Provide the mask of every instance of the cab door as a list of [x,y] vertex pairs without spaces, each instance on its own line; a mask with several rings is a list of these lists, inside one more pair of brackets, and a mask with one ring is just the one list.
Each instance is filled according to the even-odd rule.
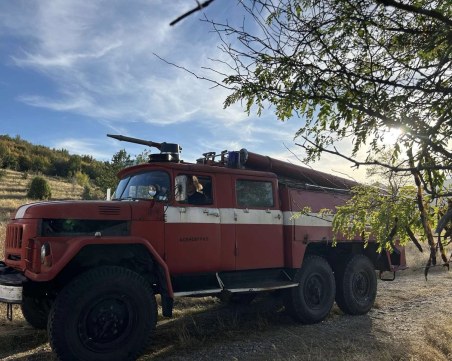
[[236,229],[236,270],[248,269],[269,268],[283,267],[284,262],[283,225],[283,218],[282,213],[279,207],[279,200],[277,194],[277,183],[276,179],[265,179],[254,177],[234,177],[233,182],[233,187],[235,195],[235,206],[234,213]]
[[205,197],[205,201],[199,202],[195,204],[189,203],[188,199],[176,200],[166,209],[165,236],[165,259],[172,274],[183,273],[210,272],[217,272],[220,266],[220,248],[221,244],[220,229],[220,213],[216,203],[215,196],[212,191],[215,181],[214,176],[197,173],[181,173],[176,175],[189,177],[196,176],[199,182],[202,187],[201,191]]

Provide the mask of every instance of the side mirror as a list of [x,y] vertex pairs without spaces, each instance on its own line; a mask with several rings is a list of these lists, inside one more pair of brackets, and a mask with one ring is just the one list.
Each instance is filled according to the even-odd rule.
[[175,177],[175,200],[178,202],[182,202],[186,201],[187,197],[187,186],[186,188],[187,182],[187,176],[185,175],[180,175]]

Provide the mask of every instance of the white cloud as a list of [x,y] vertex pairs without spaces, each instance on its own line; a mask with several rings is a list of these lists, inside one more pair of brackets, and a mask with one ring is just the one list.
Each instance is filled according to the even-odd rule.
[[89,155],[95,158],[95,159],[110,160],[112,156],[112,153],[107,151],[99,151],[99,139],[91,139],[93,140],[86,139],[82,140],[78,139],[66,138],[68,139],[62,139],[54,143],[52,147],[56,149],[64,149],[68,150],[72,154],[85,155]]
[[121,42],[117,42],[112,44],[106,45],[104,48],[96,50],[92,53],[75,53],[57,54],[53,56],[47,57],[40,55],[35,55],[26,53],[26,58],[19,58],[13,57],[13,59],[18,66],[30,66],[39,68],[58,67],[69,67],[73,66],[77,61],[81,61],[92,60],[98,59],[104,56],[111,51],[121,46]]
[[[58,95],[24,94],[17,98],[29,105],[59,111],[69,111],[95,119],[102,118],[111,122],[143,121],[152,124],[169,124],[207,118],[230,123],[244,120],[247,116],[238,105],[223,111],[223,101],[227,93],[224,89],[211,90],[209,83],[200,81],[187,73],[168,65],[154,56],[154,52],[190,69],[198,69],[216,53],[216,37],[205,37],[206,28],[197,40],[180,27],[169,28],[168,22],[191,5],[184,2],[173,3],[134,1],[130,3],[130,9],[121,14],[121,8],[126,6],[124,2],[116,1],[110,2],[107,10],[103,1],[84,2],[72,0],[39,2],[28,36],[35,39],[35,45],[12,57],[17,66],[35,69],[43,73],[53,81]],[[198,35],[203,25],[197,21],[195,27],[187,29]]]
[[31,96],[22,96],[17,99],[27,104],[32,106],[46,108],[57,111],[77,111],[78,109],[85,108],[89,105],[89,101],[80,97],[68,100],[69,101],[54,100],[50,98],[46,98],[39,96],[35,96],[29,95]]

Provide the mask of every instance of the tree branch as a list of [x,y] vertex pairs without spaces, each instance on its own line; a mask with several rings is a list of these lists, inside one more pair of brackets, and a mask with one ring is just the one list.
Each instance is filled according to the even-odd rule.
[[443,15],[437,11],[424,9],[413,5],[406,4],[393,0],[376,0],[380,3],[385,6],[389,6],[407,11],[411,13],[421,14],[429,17],[434,18],[448,25],[448,26],[452,26],[452,20]]
[[208,0],[203,3],[198,3],[200,2],[196,0],[198,6],[187,12],[183,14],[171,22],[170,25],[171,26],[175,25],[177,23],[186,17],[187,17],[194,13],[195,12],[199,11],[211,4],[214,0]]

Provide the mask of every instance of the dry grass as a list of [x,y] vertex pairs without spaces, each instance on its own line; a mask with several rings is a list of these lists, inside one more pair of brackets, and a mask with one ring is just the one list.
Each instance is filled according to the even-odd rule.
[[[6,175],[0,179],[0,196],[2,206],[3,208],[4,201],[9,202],[13,205],[19,205],[29,201],[26,197],[28,186],[34,175],[30,174],[26,177],[25,177],[24,173],[10,170],[6,170]],[[67,199],[80,199],[83,188],[74,182],[70,182],[62,178],[43,176],[49,182],[52,192],[52,199],[56,200]]]
[[6,237],[6,221],[0,221],[0,259],[3,259],[4,255],[4,241]]
[[413,243],[409,243],[405,248],[408,268],[408,270],[413,271],[417,271],[424,268],[427,263],[429,256],[428,244],[422,244],[423,252],[421,252],[417,249]]
[[[3,241],[5,238],[6,224],[9,219],[12,212],[13,212],[20,206],[27,203],[35,202],[35,201],[27,198],[27,192],[29,183],[33,177],[33,175],[29,175],[25,178],[23,173],[10,170],[5,170],[6,175],[0,178],[0,259],[3,259],[4,249],[4,245]],[[82,187],[72,182],[66,180],[53,177],[45,177],[49,183],[52,191],[52,200],[75,199],[81,199],[81,195],[83,191]]]

